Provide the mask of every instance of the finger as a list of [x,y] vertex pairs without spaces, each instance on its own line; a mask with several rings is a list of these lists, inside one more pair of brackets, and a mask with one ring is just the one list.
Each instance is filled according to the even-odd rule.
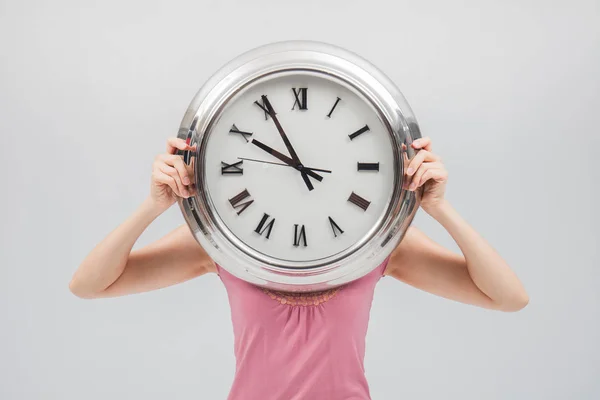
[[171,137],[167,139],[167,143],[166,150],[168,154],[175,154],[177,149],[184,151],[187,150],[195,150],[195,146],[191,146],[187,144],[185,140],[177,137]]
[[179,157],[177,155],[173,163],[173,166],[177,171],[179,175],[181,182],[185,185],[189,185],[191,181],[188,172],[186,165],[183,161],[182,157]]
[[442,182],[448,179],[448,171],[444,168],[432,168],[425,173],[422,179],[426,181],[431,179],[438,182]]
[[423,162],[432,162],[440,160],[439,156],[435,154],[423,149],[416,153],[416,154],[411,161],[405,173],[410,176],[414,174]]
[[181,155],[171,154],[162,153],[158,155],[157,154],[157,159],[162,162],[170,166],[174,167],[178,160],[183,160],[183,158]]
[[405,180],[402,185],[403,189],[412,190],[416,188],[422,176],[428,169],[432,167],[432,164],[435,164],[435,162],[430,162],[426,163],[422,163],[417,170],[412,176],[407,175]]
[[435,162],[423,162],[414,174],[413,173],[412,180],[414,182],[422,179],[423,174],[429,169],[434,168],[444,168],[443,164],[437,161],[433,161]]
[[176,187],[175,193],[180,197],[189,197],[190,194],[186,188],[181,181],[177,169],[173,167],[166,164],[159,164],[158,169],[162,172],[169,176],[174,180]]
[[[163,173],[168,171],[168,175],[169,175],[174,179],[176,183],[180,193],[181,193],[182,197],[188,197],[192,194],[189,191],[188,187],[182,182],[179,172],[177,168],[169,166],[165,164],[163,167]],[[165,168],[167,171],[164,170]]]
[[426,180],[425,177],[426,172],[432,169],[442,169],[445,167],[441,163],[437,162],[429,162],[421,164],[417,172],[413,176],[408,190],[413,190],[425,183]]
[[183,157],[179,155],[169,154],[159,154],[157,158],[160,162],[165,164],[174,168],[178,171],[180,178],[184,185],[191,185],[193,178],[192,180],[193,163],[187,164],[183,161]]
[[181,197],[176,184],[175,180],[170,176],[161,171],[159,170],[161,169],[157,169],[152,173],[153,179],[154,181],[158,183],[164,184],[170,187],[170,188],[177,196]]
[[432,147],[431,143],[431,139],[427,136],[415,140],[411,143],[412,147],[416,149],[423,149],[429,151],[431,151],[431,147]]
[[419,176],[415,176],[409,187],[409,190],[414,190],[419,187],[424,185],[429,179],[433,179],[437,181],[442,180],[446,177],[448,173],[445,168],[434,165],[423,164],[422,171]]

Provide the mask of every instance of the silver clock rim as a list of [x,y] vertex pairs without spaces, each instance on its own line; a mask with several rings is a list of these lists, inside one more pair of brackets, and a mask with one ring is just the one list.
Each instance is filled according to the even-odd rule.
[[[217,226],[238,249],[245,253],[248,257],[252,257],[262,263],[269,263],[264,268],[283,268],[292,271],[306,270],[317,271],[324,271],[337,261],[344,259],[350,254],[359,249],[372,238],[374,233],[384,219],[389,209],[392,193],[388,196],[385,206],[385,212],[379,216],[373,227],[357,242],[347,248],[328,257],[300,262],[285,260],[270,256],[252,248],[230,231],[220,216],[215,212],[216,207],[209,191],[204,191],[201,200],[208,205],[207,209],[210,213],[210,217]],[[337,80],[336,76],[324,75],[322,71],[303,69],[287,69],[272,72],[252,81],[241,87],[225,102],[224,109],[229,102],[235,101],[235,96],[248,90],[255,85],[260,85],[266,80],[275,79],[289,75],[295,76],[302,75],[316,76],[327,79],[345,87],[350,90],[357,90],[345,82]],[[208,141],[213,132],[213,127],[219,120],[222,114],[216,115],[205,131],[202,141]],[[202,143],[199,156],[196,160],[199,165],[205,165],[205,155],[203,151],[208,146]],[[198,172],[199,181],[205,189],[205,175]],[[370,101],[365,98],[362,93],[356,93],[366,102]],[[379,112],[375,107],[371,105],[374,112]],[[378,119],[383,120],[380,114]],[[389,131],[389,126],[384,128]],[[399,177],[394,176],[395,181]]]
[[[383,262],[404,235],[418,208],[420,193],[402,190],[403,160],[415,156],[409,143],[420,136],[418,125],[410,107],[396,86],[380,71],[361,57],[344,49],[324,43],[304,41],[289,41],[269,44],[246,52],[228,63],[209,79],[192,100],[181,122],[178,136],[198,145],[195,154],[182,154],[187,162],[194,161],[194,180],[199,190],[197,195],[186,199],[179,199],[179,205],[188,226],[196,239],[214,261],[233,275],[256,285],[284,291],[315,291],[329,289],[362,277]],[[309,73],[330,78],[358,93],[369,102],[388,131],[393,147],[395,184],[384,213],[373,227],[359,242],[340,252],[315,262],[285,262],[256,251],[237,238],[223,223],[207,195],[205,176],[199,166],[203,165],[207,141],[212,128],[231,99],[254,82],[288,73]]]

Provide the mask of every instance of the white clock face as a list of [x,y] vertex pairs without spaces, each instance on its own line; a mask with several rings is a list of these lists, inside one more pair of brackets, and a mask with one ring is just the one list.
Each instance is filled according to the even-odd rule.
[[249,247],[268,256],[290,263],[315,261],[335,255],[361,242],[377,224],[385,212],[395,184],[392,143],[387,130],[373,109],[364,98],[333,80],[305,73],[284,75],[260,81],[238,94],[229,102],[212,128],[206,144],[205,171],[207,193],[216,213],[230,232]]

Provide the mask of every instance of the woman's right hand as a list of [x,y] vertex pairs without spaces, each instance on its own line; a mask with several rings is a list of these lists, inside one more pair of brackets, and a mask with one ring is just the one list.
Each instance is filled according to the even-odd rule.
[[156,156],[153,164],[150,195],[154,203],[162,209],[166,209],[172,205],[177,199],[177,197],[187,198],[195,194],[196,188],[194,182],[192,181],[193,163],[189,165],[185,164],[182,156],[175,154],[177,150],[196,150],[195,146],[190,146],[182,138],[172,137],[167,140],[167,146],[166,153],[162,153]]

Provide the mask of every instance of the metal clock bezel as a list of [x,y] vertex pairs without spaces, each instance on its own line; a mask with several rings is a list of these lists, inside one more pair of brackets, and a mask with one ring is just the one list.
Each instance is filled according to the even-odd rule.
[[[193,163],[194,180],[198,190],[196,195],[187,199],[178,199],[179,206],[190,229],[196,239],[214,261],[233,275],[256,285],[282,291],[318,291],[332,288],[362,277],[380,264],[397,245],[410,225],[418,208],[420,191],[413,192],[401,189],[405,163],[414,156],[415,152],[410,145],[413,140],[421,136],[417,122],[407,102],[395,85],[382,72],[362,58],[344,49],[324,43],[305,41],[289,41],[269,44],[246,52],[228,63],[209,79],[192,100],[181,122],[178,136],[198,146],[196,152],[179,152],[187,163]],[[286,263],[252,249],[230,232],[218,216],[206,191],[206,181],[202,168],[207,139],[213,125],[229,102],[236,94],[258,81],[293,72],[315,74],[335,80],[364,97],[370,104],[388,130],[393,147],[395,184],[385,212],[369,232],[356,244],[341,252],[313,263],[302,262]]]

